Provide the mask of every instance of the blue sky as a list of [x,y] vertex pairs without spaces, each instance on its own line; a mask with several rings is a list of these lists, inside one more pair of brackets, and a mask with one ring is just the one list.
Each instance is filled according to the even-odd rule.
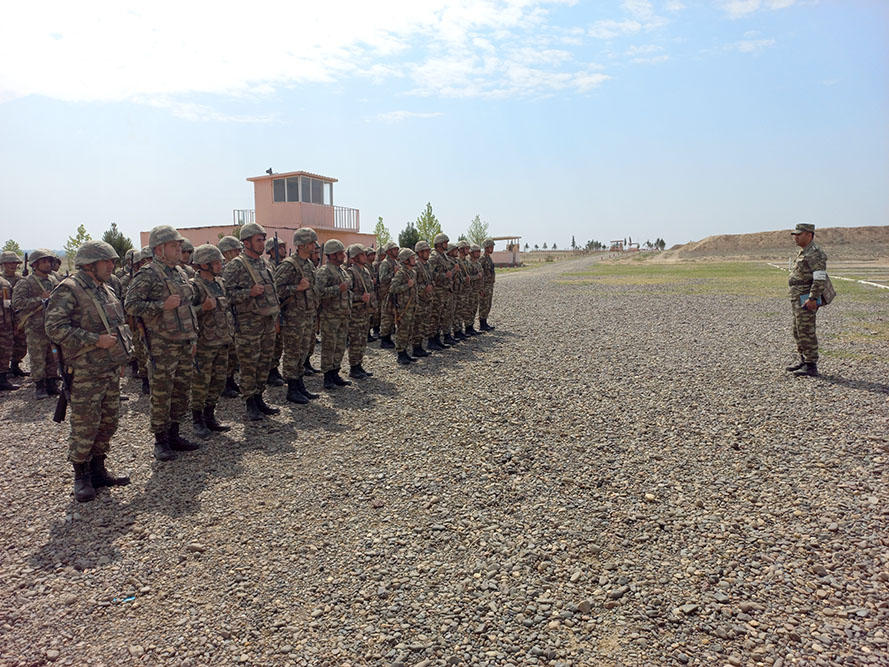
[[561,0],[383,0],[370,4],[333,0],[307,8],[300,3],[264,3],[251,12],[218,4],[157,2],[150,8],[124,2],[54,3],[8,9],[0,34],[0,238],[59,248],[80,222],[96,237],[114,221],[130,236],[161,222],[181,227],[229,223],[232,208],[253,208],[252,186],[244,178],[274,171],[306,170],[338,178],[335,203],[361,209],[362,231],[370,231],[379,215],[395,234],[430,201],[445,230],[456,236],[479,213],[494,235],[517,234],[532,245],[631,237],[680,243],[714,234],[788,228],[801,219],[823,226],[889,225],[889,4],[880,0],[843,2],[778,0],[573,2]]

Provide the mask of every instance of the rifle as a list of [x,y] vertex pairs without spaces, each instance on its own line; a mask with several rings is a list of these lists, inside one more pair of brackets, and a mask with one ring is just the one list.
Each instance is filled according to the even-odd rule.
[[29,253],[25,252],[24,255],[24,263],[22,273],[22,277],[25,277],[29,275],[28,263],[28,259]]
[[136,327],[143,339],[149,359],[152,373],[156,368],[156,363],[152,351],[147,330],[141,317],[133,316],[133,320]]
[[62,350],[57,344],[52,344],[51,347],[53,357],[56,363],[58,372],[62,382],[61,388],[52,420],[57,423],[61,423],[66,419],[67,406],[71,399],[70,393],[73,376],[65,367]]
[[276,230],[274,237],[273,243],[274,257],[274,261],[276,266],[280,265],[279,248],[278,233]]

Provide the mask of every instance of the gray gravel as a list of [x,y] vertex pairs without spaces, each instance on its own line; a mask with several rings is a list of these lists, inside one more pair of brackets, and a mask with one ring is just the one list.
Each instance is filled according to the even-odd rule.
[[[51,423],[51,402],[30,402],[34,386],[0,399],[3,519],[0,564],[0,665],[68,664],[399,664],[404,665],[889,664],[889,544],[886,463],[889,452],[889,342],[872,342],[879,361],[825,357],[820,380],[790,378],[781,368],[792,358],[784,294],[758,298],[668,293],[655,286],[560,285],[562,274],[589,259],[500,277],[490,320],[498,330],[404,369],[376,346],[365,366],[377,376],[304,406],[287,407],[269,423],[244,425],[241,401],[223,400],[220,415],[236,427],[169,465],[152,460],[146,401],[133,379],[109,464],[132,475],[133,483],[84,505],[73,502],[70,467],[65,461],[67,426]],[[827,342],[852,314],[886,320],[886,303],[837,301],[818,323]],[[284,404],[282,389],[274,389],[270,402]]]

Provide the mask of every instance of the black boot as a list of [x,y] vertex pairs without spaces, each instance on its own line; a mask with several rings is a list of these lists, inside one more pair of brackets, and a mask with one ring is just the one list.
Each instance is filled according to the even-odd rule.
[[133,378],[137,378],[139,376],[138,361],[139,360],[133,359],[130,361],[131,375]]
[[210,437],[211,433],[204,421],[203,410],[193,410],[193,433],[198,437],[206,439],[206,438]]
[[414,357],[428,357],[429,353],[423,348],[421,344],[413,345],[413,349],[412,353]]
[[338,386],[336,382],[332,379],[332,375],[336,372],[334,371],[327,371],[324,373],[323,388],[326,390],[330,390],[334,389]]
[[805,362],[804,367],[794,372],[794,376],[804,376],[817,377],[819,376],[819,372],[817,367],[817,363],[813,362]]
[[8,372],[0,373],[0,390],[17,390],[21,386],[12,384],[8,379]]
[[439,334],[431,338],[430,338],[427,344],[427,349],[437,351],[442,351],[446,348],[442,345]]
[[225,387],[221,395],[227,398],[234,398],[239,396],[240,392],[238,387],[234,379],[234,376],[227,377]]
[[445,333],[443,340],[443,345],[446,347],[450,347],[456,345],[457,342],[451,334]]
[[371,377],[375,374],[364,369],[362,364],[358,364],[358,369],[364,374],[365,378],[370,377]]
[[48,395],[53,396],[58,396],[60,392],[58,385],[59,378],[47,378],[45,381],[45,389]]
[[265,415],[274,415],[280,413],[280,409],[270,406],[266,404],[263,398],[262,393],[256,394],[256,404],[261,413]]
[[349,377],[357,379],[363,379],[367,377],[366,373],[362,370],[360,365],[355,365],[350,367]]
[[483,331],[493,331],[494,327],[488,324],[486,319],[480,319],[480,329]]
[[453,333],[453,338],[458,341],[463,341],[467,340],[468,336],[463,333],[462,329],[455,329]]
[[339,387],[352,385],[351,381],[346,380],[342,378],[339,374],[339,369],[335,369],[331,371],[331,377],[334,383]]
[[371,334],[377,339],[379,339],[380,335],[380,331],[379,327],[373,327],[371,330]]
[[170,461],[174,460],[179,456],[171,449],[167,430],[162,432],[154,433],[155,437],[154,455],[157,460],[162,461]]
[[312,366],[310,362],[310,357],[307,357],[304,363],[304,375],[313,375],[319,373],[320,371]]
[[288,379],[287,382],[288,390],[286,396],[287,401],[298,404],[307,404],[310,400],[300,391],[297,379]]
[[308,399],[311,400],[318,399],[321,395],[310,392],[305,386],[304,381],[302,377],[297,379],[297,387],[302,394]]
[[10,366],[10,370],[11,374],[15,377],[23,377],[31,375],[20,367],[20,362],[12,362]]
[[264,417],[260,411],[257,403],[256,396],[252,396],[247,398],[245,402],[247,419],[251,421],[259,421],[264,419]]
[[267,382],[268,386],[282,386],[285,384],[284,380],[276,366],[269,371]]
[[379,339],[370,331],[368,333],[367,342],[370,343],[374,342]]
[[805,367],[805,362],[801,356],[799,362],[785,367],[785,371],[791,372],[799,370]]
[[466,327],[466,334],[470,336],[476,336],[480,334],[480,332],[475,330],[473,325],[471,324]]
[[213,432],[226,432],[230,430],[230,426],[219,423],[216,419],[215,414],[215,405],[205,405],[203,412],[204,422],[208,429]]
[[146,395],[150,395],[150,384],[147,376],[142,378],[142,383],[141,390],[142,394]]
[[170,448],[176,451],[193,451],[199,449],[199,444],[188,441],[180,436],[180,424],[177,422],[172,422],[168,430],[168,440]]
[[388,334],[381,337],[381,341],[380,345],[381,349],[394,349],[395,345],[391,338],[391,334]]
[[74,473],[74,491],[75,499],[79,502],[85,502],[92,501],[95,497],[96,493],[92,483],[90,465],[89,461],[82,463],[73,463]]
[[35,384],[35,398],[39,400],[48,398],[49,396],[46,389],[46,380],[37,380]]
[[91,483],[94,488],[129,485],[131,479],[127,476],[118,477],[111,474],[105,467],[105,461],[106,457],[103,455],[94,455],[90,462],[91,478]]
[[412,361],[412,360],[407,353],[405,349],[398,352],[397,359],[397,363],[403,365],[409,365]]

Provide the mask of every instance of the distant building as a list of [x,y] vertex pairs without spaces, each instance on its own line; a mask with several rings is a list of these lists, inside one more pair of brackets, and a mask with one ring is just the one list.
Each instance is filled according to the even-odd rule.
[[[179,232],[190,240],[195,247],[205,243],[215,243],[224,235],[237,235],[237,228],[249,222],[257,222],[262,225],[271,239],[277,231],[280,240],[287,243],[288,251],[292,250],[291,244],[293,232],[302,227],[312,227],[318,234],[320,244],[331,238],[337,238],[347,246],[355,242],[370,246],[376,246],[376,236],[359,232],[359,209],[333,205],[333,186],[337,179],[302,171],[275,173],[247,178],[254,186],[254,209],[235,209],[232,214],[232,224],[179,228]],[[147,245],[150,231],[141,231],[140,236],[142,246]]]

